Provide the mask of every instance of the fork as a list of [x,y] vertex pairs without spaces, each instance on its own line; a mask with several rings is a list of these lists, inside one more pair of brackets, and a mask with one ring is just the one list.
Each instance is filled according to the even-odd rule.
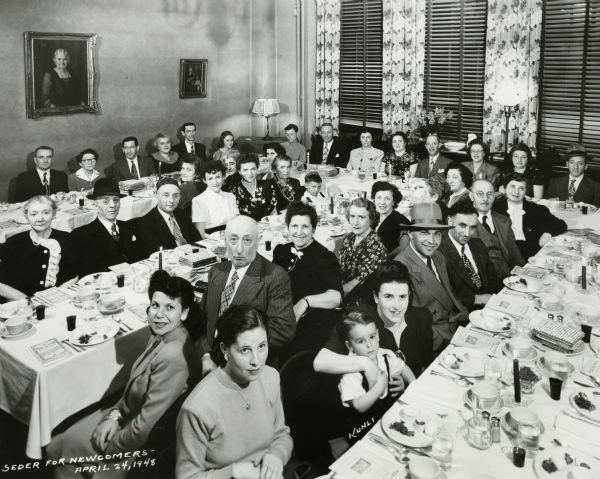
[[129,332],[133,331],[133,328],[124,322],[118,316],[112,315],[111,314],[112,319],[120,325],[121,329],[125,330],[125,331]]

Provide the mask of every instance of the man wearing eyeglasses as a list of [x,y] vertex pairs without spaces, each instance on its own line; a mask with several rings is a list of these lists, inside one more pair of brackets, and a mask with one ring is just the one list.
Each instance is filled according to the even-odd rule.
[[494,186],[487,180],[481,179],[475,181],[471,188],[470,197],[478,214],[477,235],[487,248],[489,257],[495,269],[496,275],[501,279],[507,277],[514,266],[523,265],[525,262],[521,255],[515,240],[510,218],[491,210],[495,197]]

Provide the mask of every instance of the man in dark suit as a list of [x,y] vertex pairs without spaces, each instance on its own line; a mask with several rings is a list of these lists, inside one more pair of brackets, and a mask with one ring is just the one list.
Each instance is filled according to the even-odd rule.
[[450,230],[453,226],[443,224],[441,210],[437,204],[424,203],[411,206],[411,225],[402,226],[409,231],[410,244],[393,259],[401,262],[407,267],[413,284],[414,290],[412,305],[427,308],[431,312],[433,319],[433,353],[439,353],[449,342],[458,326],[467,322],[468,318],[468,311],[455,296],[449,279],[445,257],[438,251],[442,238],[442,231]]
[[581,202],[600,207],[600,183],[585,175],[588,165],[588,161],[591,157],[587,154],[584,146],[580,144],[572,144],[568,149],[566,155],[566,165],[569,171],[569,174],[559,176],[551,179],[545,194],[545,198],[557,198],[561,201],[565,201],[571,199],[575,202]]
[[184,141],[172,147],[172,150],[176,152],[179,158],[183,158],[185,154],[190,153],[194,154],[200,158],[202,164],[207,161],[206,153],[206,149],[203,144],[195,142],[196,130],[196,125],[192,122],[186,122],[181,129],[181,134],[184,139]]
[[138,238],[144,255],[148,256],[159,250],[161,246],[165,249],[172,249],[179,246],[197,241],[201,238],[199,233],[193,225],[189,216],[177,208],[180,198],[180,186],[176,179],[165,177],[158,180],[156,195],[158,205],[138,221]]
[[63,172],[51,168],[54,152],[53,148],[46,146],[39,146],[34,153],[34,162],[37,168],[19,174],[16,179],[16,185],[15,189],[16,193],[15,200],[18,202],[23,202],[34,196],[41,195],[48,195],[60,192],[69,192],[68,185],[67,175]]
[[454,226],[442,240],[439,250],[446,260],[452,288],[460,302],[470,311],[483,307],[489,300],[491,295],[499,290],[501,284],[487,253],[487,249],[481,240],[475,237],[478,221],[478,214],[471,202],[467,200],[455,204],[449,208],[447,221],[449,225]]
[[445,169],[451,161],[439,153],[441,142],[437,134],[431,132],[427,137],[425,145],[429,155],[429,157],[418,162],[414,177],[430,179],[435,177],[441,184],[445,184]]
[[341,138],[333,136],[333,125],[330,123],[324,123],[320,128],[319,132],[322,140],[318,140],[312,143],[309,157],[311,164],[329,164],[341,168],[345,168],[349,160],[349,150]]
[[155,173],[153,164],[150,158],[138,156],[139,145],[136,137],[131,136],[123,139],[122,144],[122,150],[125,157],[118,160],[113,163],[110,168],[110,176],[116,181],[136,179],[149,176]]
[[117,183],[108,178],[101,178],[95,183],[93,191],[87,198],[95,200],[98,213],[98,217],[90,223],[75,229],[71,234],[78,253],[79,266],[78,271],[80,277],[93,273],[107,271],[109,267],[123,262],[132,263],[141,259],[140,249],[133,229],[125,222],[117,220],[120,207],[120,198],[127,196],[121,194]]
[[501,280],[510,275],[510,271],[516,266],[522,266],[525,262],[516,243],[510,218],[491,210],[494,200],[494,186],[489,180],[481,179],[474,182],[471,189],[470,197],[478,214],[477,237],[483,242],[487,249],[490,260],[495,270],[495,276]]
[[258,225],[253,219],[246,216],[237,216],[227,222],[225,233],[228,261],[219,263],[212,267],[209,273],[207,290],[202,301],[205,325],[199,340],[199,347],[202,357],[203,375],[215,367],[208,353],[211,351],[218,326],[218,320],[226,308],[232,305],[250,305],[266,313],[269,320],[269,362],[276,365],[277,351],[290,342],[295,337],[296,321],[293,308],[290,278],[283,268],[268,261],[257,254],[258,238]]

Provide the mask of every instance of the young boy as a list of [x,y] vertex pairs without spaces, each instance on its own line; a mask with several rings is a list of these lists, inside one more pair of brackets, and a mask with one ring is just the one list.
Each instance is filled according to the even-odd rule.
[[326,195],[321,192],[322,183],[322,179],[317,172],[311,172],[306,174],[305,179],[305,186],[304,184],[305,191],[301,199],[304,203],[308,203],[314,207],[318,204],[326,203],[327,199]]

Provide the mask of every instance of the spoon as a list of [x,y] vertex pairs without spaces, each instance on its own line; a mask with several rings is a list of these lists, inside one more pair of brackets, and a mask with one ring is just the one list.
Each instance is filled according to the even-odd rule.
[[403,448],[401,453],[397,448],[390,445],[384,440],[378,436],[372,433],[367,437],[373,442],[381,446],[391,453],[396,461],[403,464],[407,464],[410,460],[410,459],[406,453],[407,452],[405,448]]
[[472,386],[474,383],[468,379],[462,376],[456,377],[444,374],[434,370],[430,370],[430,374],[448,379],[454,382],[459,386],[462,387]]

